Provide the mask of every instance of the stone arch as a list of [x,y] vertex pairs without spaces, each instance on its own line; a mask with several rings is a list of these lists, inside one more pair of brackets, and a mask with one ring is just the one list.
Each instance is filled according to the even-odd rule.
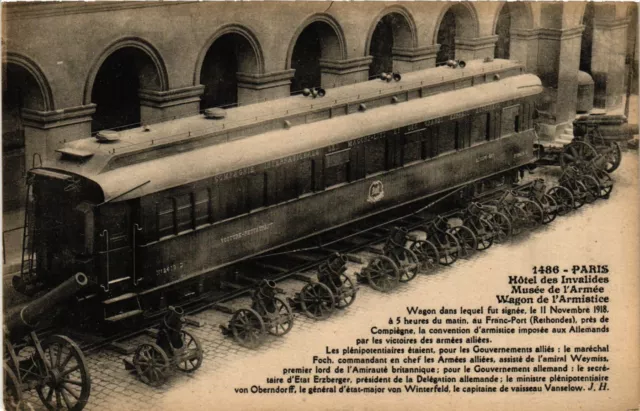
[[329,41],[328,47],[324,47],[322,58],[333,58],[343,60],[347,58],[347,47],[343,29],[333,16],[323,13],[318,13],[308,17],[296,30],[290,41],[287,53],[287,57],[284,69],[292,69],[292,58],[297,41],[304,30],[314,23],[322,23],[331,28],[335,37],[326,39],[331,41]]
[[373,56],[373,60],[370,66],[369,77],[385,71],[388,72],[393,69],[393,48],[413,49],[417,47],[417,33],[415,21],[410,13],[405,7],[397,5],[393,5],[384,9],[374,18],[367,35],[365,46],[365,56],[369,55]]
[[533,15],[530,3],[520,2],[503,2],[497,10],[494,18],[493,29],[493,33],[499,37],[496,43],[494,55],[497,58],[508,58],[513,57],[511,51],[511,30],[525,30],[533,28]]
[[253,31],[243,26],[235,24],[230,24],[221,27],[210,37],[205,46],[201,51],[197,59],[194,77],[194,84],[201,84],[205,86],[204,94],[201,98],[200,110],[211,107],[222,106],[228,107],[237,104],[239,100],[238,73],[255,75],[264,73],[264,59],[262,49]]
[[33,99],[27,108],[43,111],[51,111],[55,109],[53,94],[49,82],[40,67],[31,59],[23,55],[11,52],[7,52],[3,60],[3,68],[4,74],[3,78],[6,78],[7,69],[12,65],[27,74],[31,84],[29,85],[30,93]]
[[477,13],[473,5],[467,2],[461,2],[459,3],[453,3],[442,9],[436,21],[435,30],[433,34],[433,42],[440,45],[440,49],[436,58],[436,64],[441,64],[445,61],[455,57],[455,39],[470,39],[479,37],[479,25]]
[[141,86],[153,90],[165,91],[169,89],[169,82],[166,67],[163,59],[157,49],[144,39],[133,37],[127,37],[115,41],[105,48],[105,49],[92,64],[85,84],[84,101],[85,105],[91,103],[91,99],[93,88],[97,74],[105,61],[114,53],[122,49],[129,48],[141,51],[141,56],[145,56],[148,60],[142,62],[142,68],[141,72],[144,81],[141,81]]
[[582,34],[581,40],[580,57],[579,70],[591,74],[591,67],[592,53],[595,12],[595,4],[592,2],[588,2],[585,6],[582,16],[581,22],[584,27]]

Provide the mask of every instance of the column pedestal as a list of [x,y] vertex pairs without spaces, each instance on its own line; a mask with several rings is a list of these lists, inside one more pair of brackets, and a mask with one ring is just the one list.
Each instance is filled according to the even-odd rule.
[[140,99],[141,121],[142,124],[151,124],[175,119],[198,114],[200,105],[200,97],[204,92],[205,85],[193,86],[165,91],[145,90],[139,90],[138,94]]
[[455,56],[456,60],[460,60],[467,61],[477,59],[483,59],[487,57],[493,57],[495,52],[495,44],[498,39],[498,35],[489,36],[470,39],[455,39]]
[[512,29],[510,32],[510,47],[509,54],[511,60],[516,60],[524,64],[528,72],[534,72],[536,68],[536,64],[538,56],[538,31],[534,29]]
[[290,86],[295,70],[287,70],[262,74],[237,73],[238,87],[238,105],[244,105],[271,100],[287,97],[290,95]]
[[625,75],[625,60],[628,20],[602,20],[594,19],[594,25],[592,49],[591,72],[595,85],[595,91],[594,106],[598,108],[613,109],[620,107],[623,102]]
[[433,45],[431,46],[416,48],[399,48],[394,47],[392,50],[393,62],[393,71],[402,73],[420,70],[435,67],[437,53],[440,47],[439,45]]
[[348,60],[334,60],[320,59],[321,77],[321,84],[323,88],[331,88],[366,81],[368,80],[369,67],[373,59],[372,55]]

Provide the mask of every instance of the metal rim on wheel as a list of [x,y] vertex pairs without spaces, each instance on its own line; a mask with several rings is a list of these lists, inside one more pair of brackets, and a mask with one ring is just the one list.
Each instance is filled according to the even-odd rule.
[[543,209],[544,215],[542,223],[547,224],[551,223],[557,217],[558,209],[558,205],[554,198],[548,194],[544,194],[540,200],[540,205],[541,203]]
[[89,398],[91,387],[91,381],[85,359],[81,350],[70,338],[60,335],[53,335],[45,340],[42,344],[43,353],[45,358],[41,358],[49,372],[44,384],[36,387],[39,396],[45,406],[51,410],[65,410],[78,411],[84,408]]
[[394,262],[390,258],[383,256],[377,256],[369,262],[369,264],[365,268],[366,276],[371,287],[378,291],[387,292],[397,287],[400,277],[400,273],[398,268]]
[[495,236],[494,229],[489,222],[482,218],[475,218],[473,225],[476,229],[475,235],[476,233],[477,244],[476,249],[479,251],[483,251],[491,247],[494,241]]
[[596,150],[588,143],[581,141],[573,141],[573,142],[565,146],[561,155],[560,156],[560,164],[563,169],[570,165],[580,166],[586,164],[598,155]]
[[579,181],[575,181],[574,184],[575,188],[572,192],[574,199],[575,208],[577,209],[582,207],[586,202],[586,196],[588,196],[588,191],[586,187],[583,183]]
[[325,319],[330,317],[335,308],[335,297],[330,288],[323,283],[309,283],[304,286],[299,295],[301,309],[309,318],[318,319]]
[[611,177],[606,172],[602,171],[598,173],[598,177],[600,188],[600,198],[608,198],[613,188],[613,182]]
[[459,255],[463,257],[469,257],[476,251],[477,247],[477,239],[473,231],[464,225],[460,225],[447,230],[456,237],[459,245]]
[[343,309],[351,305],[355,299],[357,291],[355,286],[349,277],[345,274],[341,273],[339,278],[340,280],[340,284],[333,284],[336,288],[336,292],[334,293],[335,301],[336,308]]
[[404,247],[400,248],[394,248],[388,257],[392,258],[392,259],[400,271],[400,275],[399,282],[408,282],[414,279],[418,274],[420,266],[419,260],[415,253],[409,249]]
[[607,152],[605,155],[608,160],[604,170],[608,173],[611,173],[616,170],[619,166],[621,162],[621,150],[620,145],[616,142],[610,142],[608,145]]
[[159,386],[164,383],[167,377],[167,373],[169,368],[169,360],[165,351],[155,343],[144,343],[139,345],[134,355],[133,364],[136,370],[137,374],[141,381],[148,385],[155,387]]
[[495,212],[491,214],[491,223],[493,227],[495,235],[493,240],[497,243],[501,243],[507,240],[511,236],[512,232],[512,225],[510,220],[508,216],[501,212]]
[[555,200],[557,208],[556,209],[556,214],[561,216],[565,215],[575,208],[574,199],[573,195],[570,190],[561,186],[557,186],[550,189],[547,194]]
[[522,208],[513,206],[515,207],[511,207],[510,212],[512,224],[512,235],[517,236],[523,232],[527,225],[528,216],[526,212]]
[[275,296],[273,301],[275,309],[273,312],[266,313],[266,324],[267,332],[276,336],[282,336],[288,333],[291,329],[293,325],[294,319],[292,310],[288,303],[284,299],[279,296]]
[[184,330],[182,330],[183,351],[180,354],[180,358],[176,358],[176,366],[181,372],[191,373],[197,370],[201,366],[203,359],[203,352],[201,344],[196,336]]
[[427,240],[417,240],[412,244],[410,248],[417,257],[421,264],[420,271],[427,274],[433,272],[437,267],[439,259],[439,254],[437,249],[435,245],[431,242]]
[[438,251],[440,259],[439,260],[439,264],[447,266],[452,264],[458,259],[458,255],[460,246],[455,236],[448,232],[444,232],[438,242],[439,247]]
[[601,187],[596,178],[590,175],[584,175],[581,179],[587,191],[586,193],[585,200],[586,203],[593,203],[596,199],[600,198],[601,191]]
[[534,202],[530,200],[524,199],[516,203],[516,208],[522,209],[526,214],[526,218],[525,223],[528,228],[533,228],[537,226],[542,224],[544,220],[544,212],[541,206]]
[[246,348],[256,348],[262,343],[266,331],[264,321],[258,313],[252,309],[248,308],[243,308],[236,311],[233,315],[229,323],[229,327],[236,342],[240,345]]

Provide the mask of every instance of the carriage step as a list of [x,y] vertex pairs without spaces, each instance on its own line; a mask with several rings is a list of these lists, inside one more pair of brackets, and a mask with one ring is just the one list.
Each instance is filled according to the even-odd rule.
[[118,322],[128,318],[133,317],[139,315],[143,313],[143,310],[139,309],[138,309],[126,312],[113,316],[106,318],[105,317],[105,321],[112,322]]
[[102,301],[103,305],[107,305],[115,303],[137,297],[138,293],[126,293],[121,295]]
[[132,278],[129,276],[126,277],[123,277],[112,280],[109,281],[108,284],[111,285],[117,284],[121,282],[126,281]]

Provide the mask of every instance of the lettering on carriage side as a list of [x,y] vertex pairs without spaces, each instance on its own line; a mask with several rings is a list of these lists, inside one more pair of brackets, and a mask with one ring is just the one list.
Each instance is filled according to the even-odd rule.
[[167,265],[163,267],[156,269],[156,275],[166,274],[179,270],[183,269],[185,265],[185,262],[178,262],[178,263]]
[[386,137],[386,132],[379,132],[381,133],[377,133],[359,138],[352,140],[348,142],[348,147],[351,147],[357,145],[363,144],[367,142],[373,141]]
[[381,200],[384,196],[384,187],[382,182],[378,180],[377,180],[373,182],[372,182],[369,188],[367,202],[372,203],[374,203]]
[[273,222],[269,222],[247,230],[234,234],[224,237],[220,238],[221,243],[226,243],[232,241],[238,240],[244,237],[260,232],[268,230],[274,223]]
[[494,158],[494,153],[489,153],[484,155],[476,157],[476,158],[475,162],[478,163],[490,160]]

